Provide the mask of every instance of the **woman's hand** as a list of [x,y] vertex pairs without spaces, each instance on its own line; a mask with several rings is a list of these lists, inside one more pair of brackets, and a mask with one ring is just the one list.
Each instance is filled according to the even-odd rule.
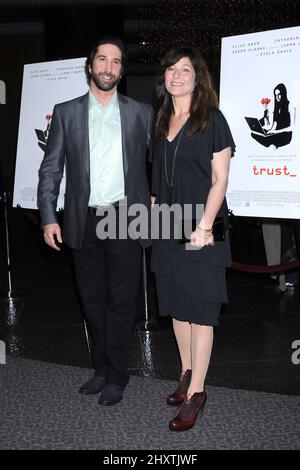
[[213,246],[214,244],[214,238],[212,234],[208,235],[201,231],[201,229],[196,229],[191,235],[191,239],[190,244],[195,247]]

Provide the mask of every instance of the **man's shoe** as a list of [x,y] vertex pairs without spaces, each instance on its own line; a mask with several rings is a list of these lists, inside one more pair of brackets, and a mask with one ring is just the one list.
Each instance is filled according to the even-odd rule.
[[168,405],[174,406],[178,406],[183,403],[186,398],[186,394],[189,386],[190,384],[192,372],[190,369],[187,369],[184,374],[180,377],[179,383],[174,393],[168,396],[166,401]]
[[95,374],[94,376],[80,387],[79,392],[82,394],[96,394],[102,391],[104,388],[106,384],[106,378]]
[[195,392],[189,400],[185,400],[180,407],[175,418],[169,423],[169,429],[173,431],[184,431],[192,428],[197,420],[198,415],[202,415],[207,398],[207,395],[205,391],[197,393]]
[[123,387],[120,386],[115,384],[106,384],[106,385],[99,397],[98,403],[103,406],[110,406],[115,404],[121,401],[123,396]]

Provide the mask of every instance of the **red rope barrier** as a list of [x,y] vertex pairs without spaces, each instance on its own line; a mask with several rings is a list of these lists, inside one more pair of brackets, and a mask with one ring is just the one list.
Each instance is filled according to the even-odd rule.
[[288,263],[286,263],[275,265],[266,266],[262,265],[251,265],[235,262],[233,260],[231,268],[240,271],[248,272],[265,273],[275,273],[287,271],[295,268],[300,267],[300,260],[297,259]]

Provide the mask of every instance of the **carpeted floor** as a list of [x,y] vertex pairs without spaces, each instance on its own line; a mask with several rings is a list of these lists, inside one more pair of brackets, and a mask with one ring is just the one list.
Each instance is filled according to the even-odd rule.
[[91,369],[53,364],[8,356],[6,365],[0,365],[0,382],[1,396],[0,449],[48,449],[109,450],[154,450],[249,449],[300,449],[300,397],[214,387],[207,387],[208,399],[202,419],[198,421],[193,429],[183,433],[174,433],[168,430],[168,421],[174,416],[174,410],[165,404],[165,396],[173,390],[175,382],[144,377],[132,377],[125,391],[123,401],[112,407],[105,408],[97,405],[97,396],[83,396],[78,393],[79,386],[91,375]]

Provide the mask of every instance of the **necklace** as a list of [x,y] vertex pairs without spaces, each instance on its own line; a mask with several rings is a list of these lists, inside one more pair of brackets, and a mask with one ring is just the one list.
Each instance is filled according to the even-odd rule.
[[186,125],[187,121],[186,121],[183,126],[180,132],[177,144],[176,145],[173,158],[172,166],[171,181],[169,181],[167,167],[167,152],[166,148],[167,144],[167,138],[165,138],[164,158],[165,168],[165,175],[167,184],[169,187],[173,187],[174,185],[174,179],[175,163],[177,152],[181,139],[182,135]]

